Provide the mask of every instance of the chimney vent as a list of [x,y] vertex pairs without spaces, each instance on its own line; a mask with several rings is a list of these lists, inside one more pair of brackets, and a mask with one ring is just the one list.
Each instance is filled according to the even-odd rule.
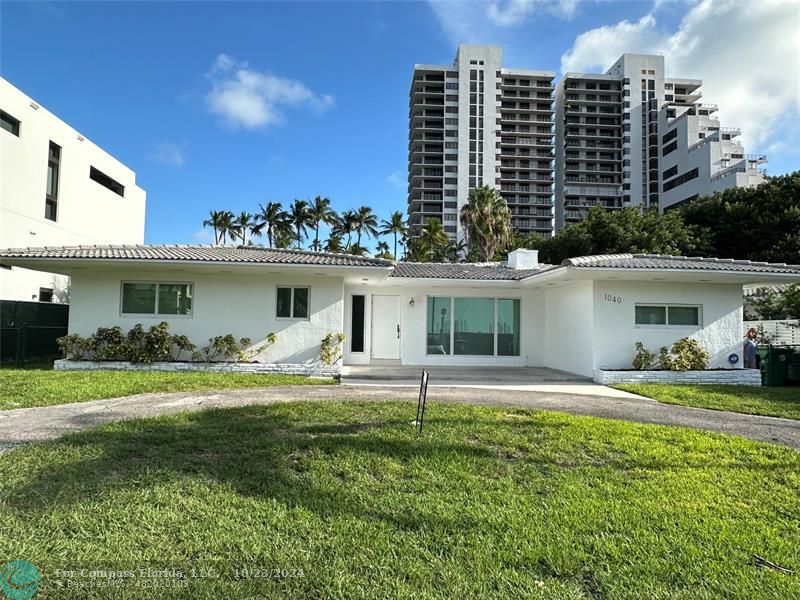
[[518,249],[509,253],[507,261],[508,268],[519,269],[537,269],[539,265],[538,260],[538,250],[522,249]]

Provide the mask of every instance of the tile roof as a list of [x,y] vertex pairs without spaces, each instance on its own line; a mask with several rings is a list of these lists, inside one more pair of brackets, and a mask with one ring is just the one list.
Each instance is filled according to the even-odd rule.
[[265,264],[294,264],[369,267],[392,267],[392,261],[346,254],[316,252],[301,250],[267,248],[256,246],[235,247],[191,245],[122,245],[90,246],[77,246],[5,249],[0,250],[0,261],[4,258],[39,259],[79,259],[187,261]]
[[563,261],[561,266],[577,267],[647,269],[659,269],[740,272],[776,274],[796,274],[800,277],[800,265],[788,265],[784,263],[772,263],[743,260],[676,256],[641,254],[608,254],[570,258]]
[[493,263],[427,263],[397,262],[391,276],[393,278],[421,278],[440,279],[473,280],[518,281],[553,268],[551,265],[541,265],[536,269],[518,269],[510,268],[504,263],[497,262]]

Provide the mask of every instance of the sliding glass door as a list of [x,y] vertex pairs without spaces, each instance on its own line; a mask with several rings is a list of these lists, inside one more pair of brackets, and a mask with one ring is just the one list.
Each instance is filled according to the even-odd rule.
[[487,356],[520,356],[520,299],[465,297],[438,297],[428,296],[427,301],[427,355]]

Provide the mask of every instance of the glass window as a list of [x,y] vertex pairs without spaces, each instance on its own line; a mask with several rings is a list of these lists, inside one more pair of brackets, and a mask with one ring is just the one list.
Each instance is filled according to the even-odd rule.
[[309,291],[308,288],[293,288],[293,318],[304,319],[309,317],[308,295]]
[[668,309],[668,321],[669,325],[699,325],[699,307],[693,306],[670,306]]
[[454,355],[494,355],[494,298],[454,298]]
[[500,356],[520,356],[520,299],[497,299],[497,354]]
[[155,314],[156,310],[156,283],[123,283],[122,300],[122,312],[128,314]]
[[20,125],[20,121],[4,111],[0,110],[0,128],[4,129],[9,132],[18,137],[19,137]]
[[191,284],[158,284],[158,314],[169,315],[191,315],[192,311],[192,288]]
[[637,305],[635,308],[635,324],[640,325],[666,325],[666,306],[641,306]]
[[277,289],[276,316],[283,318],[291,318],[291,298],[292,288],[278,287]]
[[451,298],[447,297],[428,297],[427,302],[427,354],[449,355],[451,346],[450,341],[450,326],[452,314],[451,303]]
[[351,352],[364,352],[364,335],[365,313],[365,295],[352,295],[351,323],[351,334],[350,338]]

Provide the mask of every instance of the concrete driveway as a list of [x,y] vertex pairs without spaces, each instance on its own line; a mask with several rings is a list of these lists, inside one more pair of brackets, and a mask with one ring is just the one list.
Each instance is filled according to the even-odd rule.
[[[200,392],[142,394],[137,396],[45,407],[0,411],[0,453],[22,444],[58,438],[67,433],[102,424],[126,419],[208,409],[284,402],[298,400],[323,401],[327,400],[408,401],[410,419],[414,411],[418,390],[409,386],[300,386]],[[800,421],[738,414],[663,404],[636,396],[622,397],[500,389],[480,389],[436,386],[429,390],[428,398],[434,411],[436,402],[451,402],[481,405],[519,407],[550,410],[637,422],[689,427],[735,435],[800,448]]]

